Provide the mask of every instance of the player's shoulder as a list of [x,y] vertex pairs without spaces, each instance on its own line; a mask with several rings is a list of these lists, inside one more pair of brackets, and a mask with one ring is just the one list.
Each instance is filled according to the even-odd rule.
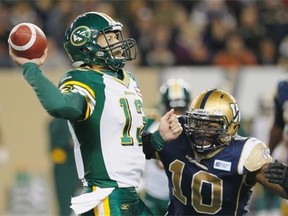
[[281,88],[285,88],[288,89],[288,80],[282,80],[278,82],[278,88],[283,89]]
[[249,138],[248,137],[244,137],[239,135],[236,135],[227,146],[220,151],[217,155],[217,157],[220,155],[227,157],[228,154],[229,156],[229,157],[234,159],[235,160],[239,160],[240,156],[241,158],[241,154],[243,151],[244,147],[246,143]]
[[279,81],[278,84],[277,90],[277,94],[279,98],[288,99],[287,97],[288,87],[288,80],[281,80],[283,81]]
[[287,92],[288,90],[288,80],[282,80],[278,82],[278,86],[277,89],[278,93]]
[[[65,83],[70,82],[68,81],[83,83],[90,82],[88,81],[94,80],[94,82],[97,78],[97,75],[99,75],[99,77],[102,81],[102,79],[100,78],[103,74],[99,72],[99,73],[96,72],[88,68],[77,68],[68,71],[62,76],[59,82],[59,86],[63,85]],[[93,76],[93,79],[90,77]]]
[[244,172],[244,166],[248,171],[252,172],[255,171],[259,169],[265,164],[271,162],[272,162],[272,158],[270,154],[270,151],[266,144],[264,143],[260,140],[254,137],[250,137],[246,139],[246,140],[243,144],[243,146],[239,160],[238,170],[240,174]]

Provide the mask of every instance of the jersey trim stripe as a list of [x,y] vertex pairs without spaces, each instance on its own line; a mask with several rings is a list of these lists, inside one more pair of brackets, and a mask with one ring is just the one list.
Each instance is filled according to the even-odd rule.
[[82,155],[80,148],[80,144],[75,133],[73,128],[70,122],[68,120],[68,124],[69,130],[71,134],[74,144],[74,154],[76,163],[76,167],[79,179],[82,180],[84,180],[84,173],[85,175],[84,169],[84,165]]
[[[100,202],[94,209],[93,212],[94,210],[94,215],[97,216],[103,216],[101,215],[109,216],[111,212],[110,211],[109,200],[109,196],[108,196]],[[97,188],[98,187],[94,186],[92,188],[94,192],[95,190],[96,192]]]
[[95,98],[95,94],[93,90],[87,85],[83,83],[76,81],[69,81],[64,83],[60,86],[60,88],[61,90],[65,88],[67,85],[71,85],[74,86],[74,85],[82,87],[88,91],[92,96],[94,98]]
[[84,119],[82,120],[85,120],[91,115],[94,110],[96,102],[95,97],[95,92],[87,85],[77,81],[67,81],[69,82],[65,82],[60,88],[61,92],[71,92],[78,93],[85,97],[85,98],[87,105]]

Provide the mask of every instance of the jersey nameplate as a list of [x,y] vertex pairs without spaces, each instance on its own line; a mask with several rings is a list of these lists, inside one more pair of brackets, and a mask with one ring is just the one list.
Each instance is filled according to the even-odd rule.
[[214,162],[214,166],[213,166],[215,169],[227,171],[231,171],[231,162],[224,161],[220,160],[215,160]]

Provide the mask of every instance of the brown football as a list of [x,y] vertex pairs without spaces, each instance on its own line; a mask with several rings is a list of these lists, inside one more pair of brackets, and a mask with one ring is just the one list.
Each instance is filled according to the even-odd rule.
[[8,42],[12,49],[12,51],[16,56],[25,58],[30,59],[38,58],[42,56],[47,46],[47,41],[46,37],[44,33],[39,27],[34,24],[30,23],[21,23],[17,25],[11,30],[11,31],[9,35]]

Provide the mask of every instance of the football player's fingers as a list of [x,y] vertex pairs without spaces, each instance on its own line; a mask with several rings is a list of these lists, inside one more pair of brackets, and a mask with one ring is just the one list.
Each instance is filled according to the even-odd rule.
[[173,126],[173,124],[175,124],[179,122],[178,119],[177,115],[176,114],[172,114],[172,116],[171,114],[168,120],[169,124],[169,125]]
[[170,116],[173,115],[174,111],[174,109],[172,109],[168,111],[165,115],[161,117],[161,120],[166,121],[168,121],[169,123]]
[[278,162],[273,162],[275,163],[270,163],[268,166],[269,169],[272,168],[270,169],[275,168],[285,168],[285,167],[282,163]]
[[272,177],[275,178],[281,178],[279,177],[284,176],[283,172],[280,172],[278,169],[277,171],[273,171],[269,172]]
[[9,46],[9,54],[13,61],[15,62],[15,55],[12,51],[12,49],[10,45]]
[[269,168],[263,172],[267,172],[274,173],[276,174],[277,173],[281,173],[284,171],[282,169],[274,168]]
[[281,183],[277,180],[272,179],[268,179],[268,182],[271,183],[275,184],[279,184]]
[[178,134],[182,132],[183,130],[183,129],[180,123],[178,123],[174,125],[171,129],[172,130],[174,134]]
[[172,118],[172,115],[169,123],[169,127],[170,129],[176,127],[178,127],[176,126],[180,124],[178,120],[176,114],[174,117],[174,114]]
[[264,172],[264,176],[269,179],[278,179],[283,178],[283,175],[282,175],[277,172],[273,172],[267,171],[269,172]]
[[266,176],[267,181],[271,183],[275,183],[279,184],[283,182],[282,179],[268,178]]
[[10,56],[13,55],[12,49],[10,45],[9,46],[9,54]]

